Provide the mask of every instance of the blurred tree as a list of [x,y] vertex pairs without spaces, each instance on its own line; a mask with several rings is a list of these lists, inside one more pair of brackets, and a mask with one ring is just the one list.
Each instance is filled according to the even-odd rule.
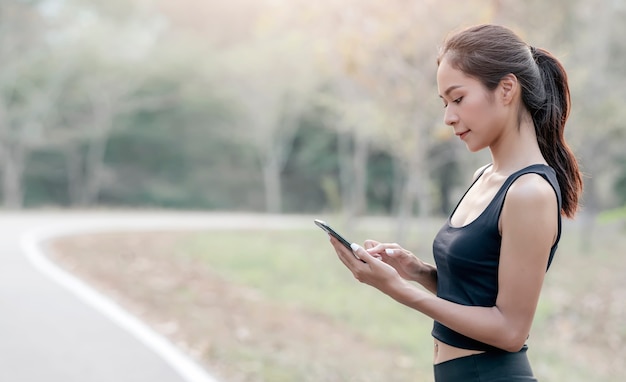
[[622,156],[618,159],[618,163],[620,167],[620,170],[615,181],[613,185],[617,198],[618,202],[620,206],[626,206],[626,156]]
[[347,189],[345,200],[350,200],[353,207],[348,208],[348,219],[364,211],[362,201],[368,187],[363,180],[368,157],[367,149],[374,141],[376,146],[383,147],[395,160],[394,182],[394,210],[398,217],[398,240],[404,239],[416,204],[422,217],[432,213],[432,184],[429,167],[433,164],[429,157],[430,147],[449,136],[435,133],[435,126],[440,125],[440,115],[436,112],[437,94],[435,78],[437,46],[447,31],[469,17],[477,18],[484,17],[485,7],[478,2],[469,2],[457,7],[454,14],[447,13],[440,2],[429,1],[417,3],[396,0],[391,2],[359,1],[349,6],[318,3],[309,7],[318,12],[315,24],[325,33],[333,33],[327,39],[332,42],[328,51],[327,61],[336,87],[334,105],[338,119],[329,124],[351,134],[352,148],[345,145],[342,151],[351,152],[353,157],[349,167],[351,171],[344,171],[342,186]]
[[318,108],[310,110],[302,118],[300,126],[294,139],[293,147],[287,161],[282,175],[285,192],[283,208],[285,212],[310,212],[317,213],[323,210],[334,212],[339,210],[341,206],[338,186],[334,181],[337,177],[337,157],[336,153],[337,137],[335,131],[324,127],[319,116],[326,111]]
[[258,31],[258,35],[245,44],[237,45],[223,55],[229,66],[225,70],[230,94],[234,102],[238,105],[242,117],[239,122],[237,130],[240,138],[249,142],[257,154],[261,165],[264,181],[267,212],[276,213],[282,210],[282,198],[281,175],[298,127],[300,118],[308,106],[308,99],[317,86],[317,81],[314,58],[306,47],[307,41],[298,33],[262,29]]
[[[54,45],[58,53],[71,59],[73,69],[60,104],[62,110],[53,140],[65,156],[69,197],[73,205],[87,206],[96,203],[103,186],[113,181],[115,177],[105,164],[105,156],[110,135],[116,126],[116,119],[122,114],[153,108],[159,108],[176,100],[176,89],[168,89],[167,93],[146,92],[145,88],[154,72],[160,70],[161,65],[154,65],[156,41],[160,27],[157,23],[151,24],[138,15],[132,18],[127,11],[120,19],[102,18],[102,9],[78,1],[55,13],[55,22],[69,26],[56,31]],[[76,18],[86,19],[85,23],[62,23]],[[120,13],[114,12],[114,17]]]
[[[458,2],[452,0],[415,2],[400,0],[382,3],[371,0],[328,1],[212,0],[112,0],[107,2],[42,0],[30,2],[10,1],[0,3],[0,56],[5,64],[0,75],[0,150],[2,156],[3,202],[15,206],[32,201],[61,203],[159,204],[173,207],[283,210],[341,208],[349,218],[372,212],[393,212],[398,218],[399,239],[413,214],[450,213],[450,201],[459,195],[474,169],[489,159],[486,151],[479,155],[461,154],[464,148],[441,122],[435,79],[437,46],[449,30],[492,20],[512,27],[530,42],[554,51],[564,62],[570,75],[574,110],[566,133],[587,172],[584,210],[590,212],[621,204],[618,178],[623,174],[624,114],[618,104],[624,96],[624,70],[619,64],[626,51],[625,43],[618,38],[624,28],[625,7],[619,2],[608,3],[558,0],[553,2],[501,0]],[[61,188],[66,187],[68,195],[61,198]]]
[[0,62],[4,63],[0,76],[0,159],[2,163],[2,189],[3,203],[6,208],[21,208],[23,201],[23,174],[26,161],[32,149],[43,143],[44,132],[48,127],[48,121],[55,112],[55,104],[62,86],[66,73],[53,56],[45,39],[46,22],[41,16],[36,6],[37,2],[28,3],[13,1],[2,1],[0,5]]
[[626,112],[620,105],[626,95],[626,78],[623,66],[615,63],[624,60],[624,52],[614,49],[623,43],[618,34],[625,32],[626,8],[618,2],[595,2],[581,2],[577,15],[582,16],[577,23],[579,31],[576,59],[587,64],[577,68],[575,85],[578,91],[574,95],[574,100],[577,110],[574,115],[576,138],[579,143],[577,148],[586,172],[584,206],[585,212],[595,216],[601,209],[609,207],[610,196],[603,192],[603,183],[610,183],[616,172],[615,166],[620,164],[614,159],[618,154],[623,153],[623,148],[626,143],[626,126],[623,122],[626,116]]

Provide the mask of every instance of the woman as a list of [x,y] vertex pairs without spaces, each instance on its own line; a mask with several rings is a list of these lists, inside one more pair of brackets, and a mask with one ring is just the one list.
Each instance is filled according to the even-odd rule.
[[[426,264],[400,245],[367,240],[362,247],[352,243],[352,248],[362,261],[358,260],[334,238],[330,240],[339,257],[359,281],[371,285],[398,301],[434,319],[434,372],[436,381],[535,381],[526,353],[526,344],[545,274],[553,258],[561,233],[561,216],[574,217],[583,184],[576,160],[564,140],[563,133],[569,110],[570,99],[566,73],[558,60],[545,50],[531,47],[505,27],[491,25],[481,25],[464,30],[448,38],[439,53],[437,77],[439,93],[445,108],[444,121],[472,152],[489,148],[493,161],[475,172],[474,180],[434,240],[433,251],[436,266]],[[426,290],[419,288],[406,280],[419,282]]]

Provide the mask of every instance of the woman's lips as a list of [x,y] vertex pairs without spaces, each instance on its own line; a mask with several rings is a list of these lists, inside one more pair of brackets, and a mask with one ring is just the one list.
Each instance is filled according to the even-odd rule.
[[466,130],[466,131],[458,133],[455,135],[459,136],[459,137],[462,141],[466,135],[470,132],[470,130]]

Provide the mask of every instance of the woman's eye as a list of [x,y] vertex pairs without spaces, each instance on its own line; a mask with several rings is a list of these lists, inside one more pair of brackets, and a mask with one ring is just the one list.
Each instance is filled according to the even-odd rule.
[[[452,102],[456,104],[459,104],[463,98],[464,97],[461,97],[454,99]],[[448,107],[448,103],[446,102],[445,101],[443,107],[446,108]]]

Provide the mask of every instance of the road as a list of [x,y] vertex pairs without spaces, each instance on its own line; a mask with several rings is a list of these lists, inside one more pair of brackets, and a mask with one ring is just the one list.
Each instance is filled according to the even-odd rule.
[[102,231],[169,229],[176,230],[192,229],[264,227],[270,229],[312,225],[311,219],[299,217],[290,218],[262,215],[127,211],[123,212],[91,211],[84,212],[44,211],[45,212],[0,213],[0,382],[216,382],[216,379],[179,351],[166,340],[153,332],[114,303],[50,263],[42,252],[39,243],[54,236]]

